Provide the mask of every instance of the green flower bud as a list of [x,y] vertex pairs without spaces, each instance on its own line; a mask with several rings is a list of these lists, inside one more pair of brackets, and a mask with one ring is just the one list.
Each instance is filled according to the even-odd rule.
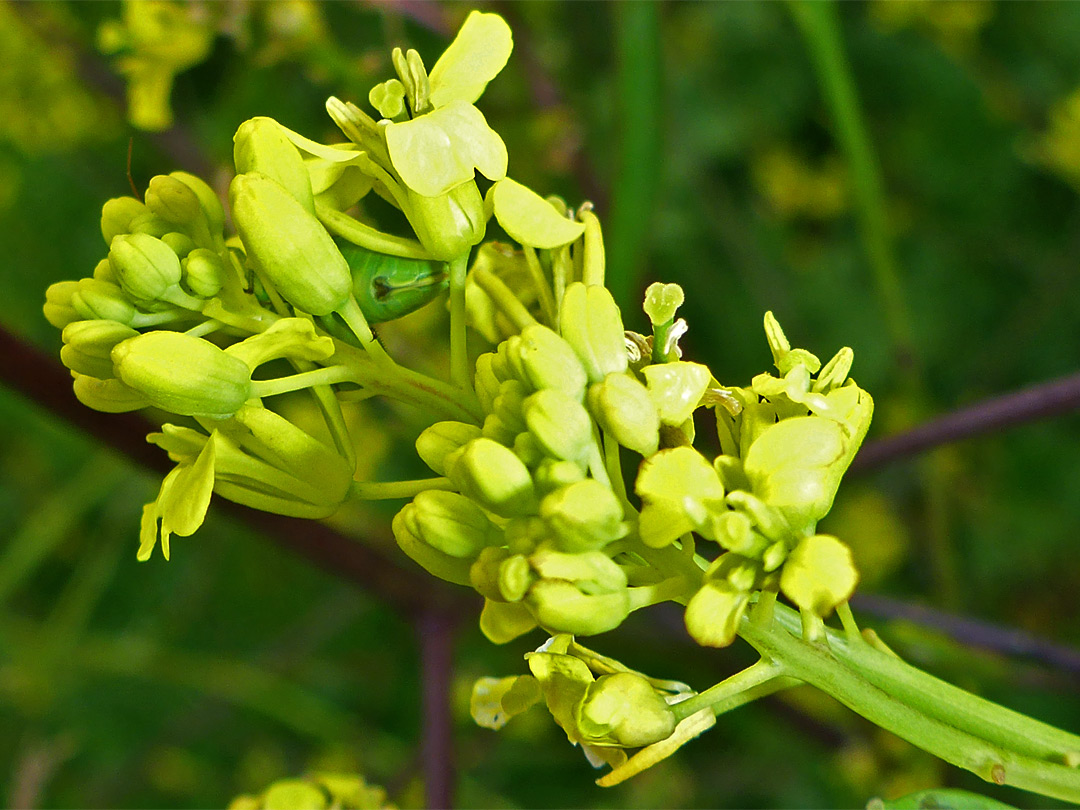
[[487,599],[495,601],[506,601],[501,594],[498,582],[500,566],[510,555],[505,548],[489,546],[482,549],[470,567],[470,583],[475,590]]
[[655,403],[662,423],[670,425],[681,425],[689,418],[697,407],[711,379],[711,373],[706,366],[689,362],[678,361],[648,366],[643,369],[649,391]]
[[444,421],[433,424],[422,432],[416,441],[416,448],[419,456],[433,471],[440,475],[447,475],[446,459],[448,455],[460,449],[469,442],[481,436],[481,428],[471,424],[453,421]]
[[493,410],[501,419],[504,423],[516,433],[526,430],[523,411],[525,401],[529,394],[528,388],[520,381],[513,378],[500,383],[499,392],[493,403]]
[[535,436],[527,431],[523,431],[513,438],[512,448],[514,452],[530,469],[534,469],[547,460],[544,449],[540,445]]
[[566,290],[560,311],[560,329],[562,336],[572,346],[582,363],[590,381],[595,383],[604,379],[608,374],[625,372],[628,366],[624,330],[620,312],[611,294],[605,287],[574,282]]
[[748,556],[759,556],[769,544],[769,540],[754,529],[754,523],[747,514],[741,511],[731,510],[725,510],[716,515],[712,525],[712,533],[716,541],[727,550],[739,553]]
[[125,196],[108,200],[102,207],[101,222],[101,231],[106,244],[110,246],[114,237],[121,234],[130,233],[132,221],[148,212],[147,205],[133,197]]
[[672,709],[646,678],[635,673],[622,672],[601,676],[587,688],[586,694],[577,711],[578,726],[584,743],[625,747],[642,747],[665,739],[671,735],[677,723]]
[[93,270],[92,277],[96,280],[119,285],[111,264],[107,257],[100,260]]
[[528,470],[512,451],[500,444],[487,438],[481,437],[468,443],[448,474],[462,492],[501,517],[523,516],[535,513],[537,504],[533,482]]
[[153,405],[179,415],[219,417],[234,414],[250,396],[251,380],[248,366],[206,340],[177,332],[155,331],[128,339],[115,347],[111,354],[116,376],[128,386],[144,395]]
[[193,250],[196,249],[196,244],[188,235],[174,231],[161,236],[162,241],[182,260]]
[[237,174],[256,172],[272,179],[282,186],[309,214],[314,215],[315,211],[310,177],[299,150],[290,140],[281,125],[270,117],[256,117],[242,123],[234,136],[234,161]]
[[810,611],[823,618],[831,613],[835,607],[849,598],[854,591],[858,578],[850,548],[835,537],[828,535],[815,535],[802,539],[785,561],[781,573],[780,586],[785,596],[801,609]]
[[505,644],[536,628],[538,622],[527,606],[519,602],[501,602],[486,600],[479,621],[480,629],[488,640],[496,644]]
[[[586,477],[586,472],[579,462],[552,459],[548,458],[541,462],[534,473],[534,481],[539,490],[546,493],[568,486],[582,480]],[[530,436],[533,434],[524,434]]]
[[763,571],[769,573],[779,568],[787,558],[789,550],[786,542],[782,541],[777,541],[768,547],[761,555]]
[[143,234],[159,239],[168,233],[175,231],[176,225],[148,210],[132,220],[130,226],[130,234]]
[[610,488],[593,478],[588,478],[554,491],[543,498],[540,505],[540,514],[554,535],[556,543],[561,550],[576,553],[602,548],[609,543],[626,535],[629,528],[623,520],[622,506]]
[[188,185],[173,177],[159,174],[151,179],[145,194],[146,207],[160,218],[174,225],[178,225],[196,235],[209,236],[208,224],[199,198]]
[[450,261],[467,253],[471,247],[482,241],[486,227],[486,218],[482,198],[474,180],[470,180],[439,196],[429,197],[422,196],[411,189],[407,189],[408,205],[406,213],[419,241],[433,258],[443,261]]
[[547,539],[547,529],[542,519],[534,515],[516,518],[509,521],[504,528],[504,540],[510,552],[514,554],[530,554],[542,542]]
[[588,687],[595,679],[587,664],[583,661],[565,653],[572,637],[558,634],[537,652],[529,653],[525,656],[532,674],[540,684],[547,707],[555,720],[566,733],[571,742],[579,742],[580,736],[577,726],[577,709],[584,698]]
[[595,595],[586,595],[573,583],[563,580],[541,580],[534,584],[525,600],[539,624],[549,631],[585,636],[600,634],[614,629],[622,623],[630,612],[630,602],[627,590]]
[[287,779],[273,783],[266,791],[262,799],[262,810],[322,810],[328,806],[325,794],[318,786],[299,779]]
[[203,298],[212,298],[222,289],[224,283],[226,270],[218,254],[210,249],[198,248],[189,253],[182,263],[182,276],[184,284],[194,295]]
[[440,551],[423,541],[409,528],[411,511],[415,508],[411,502],[401,510],[392,521],[392,530],[398,545],[405,554],[430,573],[435,576],[458,585],[470,585],[469,571],[471,566],[471,560],[453,557]]
[[499,566],[497,583],[500,596],[507,601],[512,602],[520,601],[525,595],[535,579],[530,567],[528,558],[520,554],[516,554],[504,560]]
[[107,320],[86,320],[71,323],[65,327],[62,333],[62,339],[65,344],[61,350],[61,359],[65,366],[73,371],[102,379],[113,378],[111,351],[119,343],[129,338],[137,336],[138,332],[123,324]]
[[348,264],[327,232],[315,217],[302,207],[283,186],[265,175],[252,173],[239,175],[231,183],[230,194],[234,223],[251,260],[260,268],[282,296],[297,308],[316,316],[327,315],[343,307],[352,295],[352,277]]
[[543,450],[551,457],[570,460],[578,460],[584,458],[594,446],[593,424],[588,412],[580,402],[558,389],[548,388],[531,395],[524,401],[524,416],[528,428]]
[[690,635],[700,646],[725,647],[733,642],[741,619],[749,602],[749,594],[736,588],[726,580],[713,580],[705,583],[690,600],[685,611],[685,624]]
[[528,562],[543,580],[563,580],[572,582],[584,593],[591,595],[624,591],[627,587],[628,581],[624,570],[600,551],[565,553],[549,549],[540,549],[529,556]]
[[159,299],[165,291],[180,281],[182,273],[179,258],[163,241],[147,234],[135,233],[115,237],[112,241],[109,252],[109,259],[123,291],[138,301],[153,301]]
[[643,463],[635,483],[635,492],[641,497],[644,504],[640,517],[639,530],[643,542],[653,547],[664,547],[686,532],[701,528],[708,520],[710,506],[722,505],[724,494],[723,487],[713,467],[692,447],[678,447],[660,451]]
[[129,387],[117,379],[101,379],[96,377],[80,374],[76,372],[74,376],[73,390],[76,397],[81,403],[92,409],[107,413],[124,413],[148,407],[151,403],[145,396]]
[[79,287],[79,281],[60,281],[52,284],[47,288],[43,313],[46,319],[55,328],[62,329],[71,323],[80,319],[81,317],[71,304],[72,297]]
[[467,498],[457,493],[437,490],[427,490],[420,493],[414,498],[411,516],[413,532],[425,542],[449,556],[464,559],[475,559],[482,549],[495,540],[496,529],[480,507]]
[[87,319],[110,320],[129,325],[135,317],[135,307],[125,295],[122,289],[115,284],[93,278],[84,278],[77,281],[77,287],[70,297],[70,304],[79,316]]
[[520,334],[520,340],[515,344],[512,337],[509,342],[511,362],[520,362],[520,377],[537,389],[558,389],[580,401],[584,392],[587,380],[584,368],[570,344],[551,329],[541,324],[530,324]]
[[489,413],[493,410],[495,400],[500,391],[501,382],[492,369],[495,353],[488,352],[480,355],[476,360],[474,382],[474,387],[484,412]]
[[516,432],[504,422],[502,418],[497,414],[492,413],[486,416],[482,429],[482,435],[505,446],[512,446],[516,438]]
[[201,178],[183,171],[173,171],[169,176],[187,185],[195,194],[199,201],[212,235],[220,235],[223,231],[225,219],[223,206],[215,191],[205,182]]
[[647,388],[636,379],[624,373],[613,373],[589,388],[588,401],[591,412],[605,432],[611,435],[620,444],[648,458],[658,450],[660,420],[657,408]]

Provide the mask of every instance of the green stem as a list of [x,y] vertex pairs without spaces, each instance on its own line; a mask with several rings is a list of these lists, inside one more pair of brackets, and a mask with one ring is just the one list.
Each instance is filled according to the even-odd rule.
[[547,325],[556,329],[557,317],[557,308],[552,289],[545,276],[535,250],[532,246],[524,245],[523,250],[532,281],[537,291],[542,310],[547,321]]
[[421,492],[428,490],[442,490],[447,491],[455,489],[454,485],[445,477],[389,482],[353,482],[350,491],[350,497],[360,500],[382,500],[411,498]]
[[316,216],[329,232],[352,243],[377,253],[406,258],[430,260],[432,255],[418,241],[385,233],[363,223],[348,215],[322,204],[316,203]]
[[346,381],[355,381],[355,376],[352,369],[343,365],[336,365],[302,372],[285,377],[267,380],[252,380],[251,386],[252,396],[260,398],[274,396],[315,386],[329,385]]
[[467,354],[465,296],[465,288],[468,258],[468,252],[450,261],[449,276],[450,302],[450,367],[452,383],[462,390],[471,393],[473,389]]
[[712,708],[716,714],[723,713],[715,711],[718,706],[723,706],[725,711],[735,707],[730,704],[736,696],[781,677],[785,674],[783,665],[776,661],[763,658],[753,665],[688,699],[672,706],[676,721],[680,721],[705,708]]
[[354,296],[350,295],[347,301],[338,312],[365,349],[377,362],[384,366],[396,366],[396,364],[375,337]]
[[795,0],[789,7],[805,42],[836,130],[836,135],[851,172],[857,217],[863,242],[871,267],[877,291],[895,347],[902,357],[913,358],[914,352],[910,314],[904,298],[898,267],[892,249],[888,230],[885,199],[879,165],[865,123],[849,65],[844,52],[835,3]]
[[518,331],[537,322],[524,305],[502,280],[492,272],[483,267],[475,267],[473,271],[473,277],[476,282],[487,294],[499,309],[512,323]]
[[[1018,753],[1013,739],[1009,748],[1001,747],[929,716],[870,680],[838,658],[827,646],[807,643],[793,634],[784,624],[796,626],[798,615],[786,607],[776,605],[777,616],[784,615],[785,620],[763,628],[745,618],[738,633],[765,657],[783,662],[786,673],[820,689],[877,725],[892,732],[945,761],[970,771],[995,784],[1007,784],[1069,801],[1080,802],[1080,770]],[[925,700],[943,702],[947,699],[941,691],[925,695]],[[900,668],[904,663],[886,656],[884,667]],[[832,632],[828,641],[843,643],[842,637]]]

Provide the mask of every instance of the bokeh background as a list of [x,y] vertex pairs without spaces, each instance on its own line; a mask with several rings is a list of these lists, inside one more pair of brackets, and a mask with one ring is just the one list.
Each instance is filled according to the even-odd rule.
[[[827,357],[844,344],[856,349],[855,377],[878,402],[872,440],[982,399],[1076,372],[1080,354],[1080,3],[849,2],[811,18],[783,3],[493,3],[515,30],[512,62],[482,97],[481,108],[509,145],[511,174],[541,191],[594,201],[607,230],[610,281],[632,329],[646,325],[637,302],[650,280],[678,281],[688,291],[686,350],[725,380],[742,385],[770,363],[760,321],[772,308],[794,342]],[[172,561],[135,562],[139,512],[161,480],[9,388],[0,386],[0,790],[9,807],[215,807],[282,777],[318,768],[361,772],[404,808],[423,804],[419,636],[408,619],[358,586],[319,569],[216,508],[197,536],[176,540]],[[206,55],[177,75],[171,96],[176,125],[158,135],[128,124],[116,56],[101,52],[119,2],[0,3],[0,323],[55,356],[61,340],[40,314],[44,290],[51,282],[88,275],[106,250],[97,225],[102,201],[130,192],[127,163],[135,186],[180,167],[227,188],[233,131],[246,118],[265,114],[318,140],[335,138],[322,104],[329,94],[363,103],[371,85],[388,77],[391,46],[415,46],[432,65],[470,5],[284,1],[191,6],[206,39]],[[846,481],[824,528],[853,544],[865,593],[888,598],[857,613],[903,655],[960,685],[1067,728],[1080,729],[1080,670],[1067,648],[1080,646],[1080,422],[1075,414],[1013,428],[898,461]],[[1027,808],[1054,802],[982,784],[877,729],[812,691],[797,690],[736,711],[667,762],[617,789],[597,789],[594,773],[542,710],[533,710],[497,734],[473,726],[467,712],[472,679],[523,672],[522,656],[539,637],[496,648],[482,639],[470,615],[455,635],[452,705],[460,807],[837,807],[941,785],[966,787]],[[705,687],[752,661],[747,646],[702,652],[654,622],[637,619],[593,645],[643,671]],[[415,469],[409,416],[373,408],[360,426],[368,474],[389,476]],[[387,332],[397,352],[440,360],[429,342],[443,315],[436,306]],[[371,510],[337,520],[403,566],[411,564],[385,541],[388,513]],[[903,617],[911,604],[991,624],[986,638]],[[1041,655],[1006,655],[998,649],[1014,628],[1042,641]]]

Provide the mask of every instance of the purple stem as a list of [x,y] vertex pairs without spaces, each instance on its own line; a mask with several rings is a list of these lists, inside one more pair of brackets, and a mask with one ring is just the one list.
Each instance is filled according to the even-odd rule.
[[453,755],[453,725],[450,701],[453,668],[454,616],[434,608],[421,615],[416,624],[420,643],[422,678],[422,763],[427,807],[431,810],[449,810],[453,805],[455,774]]

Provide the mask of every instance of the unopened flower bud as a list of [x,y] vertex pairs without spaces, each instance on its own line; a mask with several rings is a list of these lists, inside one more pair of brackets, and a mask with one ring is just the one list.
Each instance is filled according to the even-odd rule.
[[118,285],[118,281],[107,257],[100,260],[93,270],[92,277],[97,280],[112,283]]
[[635,483],[635,492],[641,497],[644,504],[639,521],[639,532],[644,543],[653,547],[662,547],[672,542],[684,533],[701,527],[703,521],[707,521],[711,505],[723,505],[724,489],[712,465],[697,451],[690,447],[678,447],[658,452],[643,463]]
[[543,498],[540,507],[540,514],[555,536],[556,543],[561,550],[572,552],[582,552],[602,548],[609,543],[626,535],[628,528],[624,522],[622,506],[610,488],[593,478],[588,478],[554,491]]
[[124,292],[137,300],[148,301],[156,300],[168,289],[180,281],[182,273],[179,258],[163,241],[147,234],[134,233],[118,236],[112,240],[109,252],[109,260]]
[[560,580],[541,580],[534,584],[525,600],[539,624],[550,631],[585,636],[607,632],[619,626],[630,612],[629,594],[626,590],[603,594],[587,595],[571,582]]
[[147,398],[117,379],[102,379],[92,376],[75,373],[73,387],[76,398],[83,404],[95,410],[107,413],[120,413],[132,411],[147,407],[151,404]]
[[685,611],[685,624],[690,635],[700,646],[725,647],[733,642],[741,619],[749,602],[749,594],[739,590],[726,580],[713,580],[705,583],[690,600]]
[[780,581],[781,591],[798,607],[824,617],[831,613],[835,607],[849,598],[853,592],[858,579],[850,548],[832,535],[815,535],[802,539],[783,564]]
[[61,329],[82,317],[74,308],[71,303],[73,295],[79,288],[79,281],[62,281],[51,284],[47,289],[43,313],[50,324],[56,328]]
[[514,518],[507,523],[503,530],[505,543],[512,554],[529,554],[542,542],[546,540],[548,532],[542,520],[534,514],[526,517]]
[[176,228],[175,224],[148,210],[132,220],[130,226],[130,234],[145,234],[159,239]]
[[579,728],[584,744],[615,745],[628,748],[645,746],[669,738],[678,723],[672,709],[646,678],[636,673],[620,672],[601,676],[587,688],[586,694],[577,711]]
[[670,425],[681,425],[688,419],[697,407],[711,380],[711,373],[706,366],[690,362],[678,361],[648,366],[643,369],[649,391],[656,405],[662,423]]
[[520,602],[502,602],[487,600],[480,616],[479,625],[482,632],[493,644],[505,644],[536,628],[537,622],[530,609]]
[[464,448],[461,455],[448,473],[462,492],[501,517],[515,517],[534,513],[536,508],[536,496],[531,475],[521,460],[508,448],[490,439],[482,437],[469,442]]
[[216,192],[202,179],[189,173],[181,171],[173,171],[169,176],[178,180],[188,186],[196,194],[213,235],[220,235],[224,227],[225,218],[223,206]]
[[176,178],[165,175],[157,175],[151,179],[145,194],[145,201],[148,209],[164,220],[194,233],[204,230],[208,233],[208,224],[199,198],[189,186]]
[[530,324],[520,334],[520,340],[515,349],[511,345],[511,362],[517,356],[524,379],[536,389],[552,388],[561,390],[570,396],[580,401],[584,392],[587,380],[584,368],[570,344],[551,329],[541,324]]
[[186,234],[174,231],[161,236],[161,240],[182,260],[193,250],[197,247],[194,241]]
[[493,403],[493,412],[497,414],[505,424],[517,433],[526,429],[523,412],[524,403],[530,392],[520,380],[511,379],[500,383],[499,392]]
[[139,334],[135,330],[123,324],[108,320],[84,320],[71,323],[65,327],[62,333],[63,347],[60,354],[63,364],[73,371],[102,379],[113,378],[111,351],[117,344]]
[[252,173],[239,175],[232,182],[230,194],[234,223],[251,260],[258,265],[284,298],[299,309],[316,316],[327,315],[343,307],[352,295],[352,278],[350,268],[325,228],[280,184],[265,175]]
[[198,248],[189,253],[182,263],[182,276],[184,284],[191,293],[202,298],[210,298],[216,295],[221,289],[224,283],[226,271],[218,254],[210,249]]
[[469,559],[456,558],[442,552],[420,539],[410,528],[410,516],[414,506],[410,502],[393,519],[392,530],[398,545],[405,554],[430,573],[453,584],[470,585],[469,572],[471,563]]
[[315,211],[310,178],[302,157],[296,146],[291,142],[278,122],[269,117],[257,117],[245,121],[238,129],[234,137],[234,161],[237,174],[256,172],[275,180],[309,213],[314,215]]
[[493,410],[495,400],[499,393],[501,383],[491,367],[495,356],[491,351],[482,354],[477,358],[475,366],[474,387],[483,409],[487,414]]
[[191,416],[222,416],[234,414],[250,396],[250,370],[247,365],[206,340],[177,332],[154,331],[128,339],[117,345],[111,353],[115,374],[124,383],[142,394],[154,405],[176,414]]
[[515,440],[517,433],[509,426],[508,426],[498,414],[493,413],[486,415],[482,429],[482,435],[505,446],[512,446]]
[[605,432],[613,437],[619,444],[648,458],[658,450],[660,421],[658,410],[647,388],[636,379],[625,373],[613,373],[589,388],[588,401],[591,412]]
[[121,234],[131,233],[131,222],[149,211],[144,203],[133,197],[126,196],[110,199],[102,206],[101,223],[101,232],[106,244],[110,246],[114,237]]
[[545,452],[533,434],[526,430],[516,435],[511,446],[515,454],[531,469],[536,468],[547,459]]
[[591,382],[599,382],[610,373],[625,372],[628,364],[623,325],[620,312],[611,294],[605,287],[574,282],[566,290],[560,311],[560,333],[575,350]]
[[593,551],[566,553],[549,549],[541,549],[529,556],[528,560],[531,566],[543,580],[562,580],[573,582],[582,591],[589,594],[610,593],[624,590],[628,583],[624,570],[600,551]]
[[122,289],[114,283],[99,280],[95,278],[82,278],[77,283],[77,287],[71,295],[70,304],[81,318],[92,319],[111,320],[130,325],[135,315],[135,307],[125,295]]
[[424,197],[407,188],[409,209],[406,213],[419,241],[433,258],[443,261],[450,261],[465,254],[471,247],[482,241],[486,227],[486,220],[482,198],[474,180],[470,180],[441,195],[434,197]]
[[535,579],[527,558],[520,554],[515,554],[502,561],[498,571],[498,589],[503,599],[512,602],[520,601],[526,594]]
[[416,448],[419,456],[433,471],[440,475],[447,475],[446,457],[450,454],[460,449],[469,442],[481,436],[481,428],[472,424],[453,421],[444,421],[433,424],[422,432],[416,441]]
[[524,402],[524,417],[529,430],[546,453],[552,457],[560,459],[575,460],[584,458],[594,445],[593,424],[588,412],[582,404],[559,389],[547,388],[530,395]]
[[470,567],[470,583],[475,590],[487,599],[495,601],[505,601],[499,588],[498,579],[500,566],[511,554],[504,548],[492,546],[487,546],[481,550]]
[[469,499],[457,493],[437,490],[427,490],[418,494],[413,501],[412,519],[415,523],[415,531],[423,541],[449,556],[464,559],[475,559],[482,549],[494,539],[495,528],[482,509]]
[[[534,480],[536,485],[541,492],[546,493],[568,486],[582,480],[586,477],[586,471],[579,462],[547,458],[539,464],[534,474]],[[530,436],[533,434],[524,434]]]

